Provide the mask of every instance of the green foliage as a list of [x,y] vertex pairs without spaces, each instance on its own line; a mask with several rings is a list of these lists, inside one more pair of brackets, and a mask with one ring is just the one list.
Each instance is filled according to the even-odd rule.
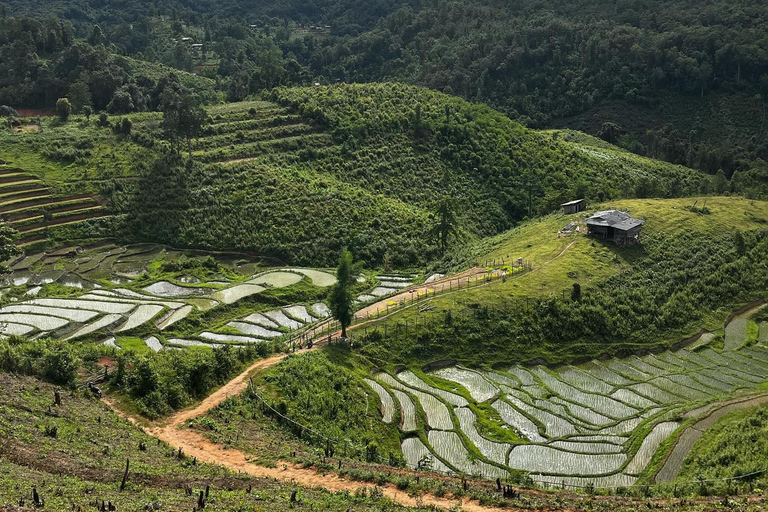
[[[677,482],[690,482],[700,479],[725,479],[765,471],[766,463],[763,455],[768,449],[768,409],[764,405],[729,414],[707,429],[688,454],[677,478]],[[768,483],[765,473],[759,473],[744,480],[731,482],[739,487],[747,482],[753,487],[764,488]],[[730,487],[726,481],[719,482],[707,482],[704,488],[705,494],[724,495]]]
[[69,344],[60,341],[46,340],[25,341],[20,338],[11,337],[5,340],[0,340],[0,367],[6,372],[37,376],[55,384],[74,386],[77,378],[77,373],[81,364],[81,360],[77,350]]
[[72,106],[67,98],[59,98],[56,103],[56,109],[57,115],[59,119],[62,123],[66,123],[69,119],[69,117],[72,111]]
[[[382,322],[360,349],[363,353],[378,360],[405,362],[444,359],[453,359],[468,364],[488,366],[498,362],[509,363],[541,358],[550,363],[568,362],[605,353],[616,355],[641,347],[663,346],[682,337],[691,330],[697,329],[710,312],[760,298],[768,285],[768,274],[761,255],[768,251],[768,232],[756,231],[743,234],[746,250],[741,256],[735,252],[733,235],[686,233],[669,237],[649,237],[643,240],[644,255],[634,260],[628,270],[581,292],[581,300],[573,301],[554,295],[531,299],[513,297],[495,301],[462,300],[461,306],[453,306],[450,322],[442,320],[442,314],[434,316],[437,320],[419,329],[411,317],[411,329],[406,332],[401,318],[396,316]],[[388,337],[381,339],[385,323]]]
[[354,267],[351,253],[345,247],[340,256],[336,274],[337,282],[332,288],[329,300],[329,305],[335,319],[341,324],[342,332],[342,337],[346,337],[346,330],[352,320],[354,312],[354,297],[352,293],[352,289],[355,283]]
[[257,348],[251,346],[236,349],[228,346],[207,351],[183,350],[163,351],[155,353],[136,354],[130,351],[120,355],[118,370],[113,376],[111,382],[116,388],[121,389],[134,399],[140,412],[150,418],[156,418],[180,408],[187,404],[192,400],[200,399],[208,395],[212,389],[224,383],[243,368],[245,364],[257,356]]
[[[360,376],[350,369],[335,352],[321,351],[288,358],[259,377],[259,384],[265,387],[273,407],[289,418],[325,437],[343,442],[347,441],[350,449],[365,450],[365,454],[373,458],[399,449],[399,439],[395,428],[380,421],[378,397],[367,389]],[[326,441],[290,423],[284,423],[285,427],[294,433],[322,446]],[[340,451],[343,447],[336,445],[335,450]]]

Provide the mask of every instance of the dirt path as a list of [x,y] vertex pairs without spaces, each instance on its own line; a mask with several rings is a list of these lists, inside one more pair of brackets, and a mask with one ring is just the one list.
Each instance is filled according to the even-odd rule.
[[655,478],[656,483],[670,482],[676,478],[682,466],[683,462],[695,444],[703,435],[707,429],[711,427],[724,416],[732,412],[768,403],[768,394],[762,394],[730,400],[710,408],[704,417],[683,431],[676,440],[673,447]]
[[[276,364],[288,355],[280,354],[254,363],[247,369],[193,408],[181,411],[170,417],[164,425],[153,425],[144,429],[147,433],[165,442],[172,447],[181,448],[187,456],[196,457],[199,461],[223,466],[232,471],[244,473],[260,478],[269,478],[298,485],[304,487],[322,487],[332,492],[347,491],[353,493],[359,489],[373,487],[369,483],[345,480],[334,473],[324,474],[312,468],[307,468],[291,463],[278,462],[277,467],[267,467],[258,465],[250,461],[244,452],[236,449],[225,448],[207,439],[197,432],[182,426],[185,422],[206,413],[228,398],[242,392],[247,388],[249,379],[253,374]],[[465,499],[452,499],[426,494],[415,497],[398,489],[393,483],[381,487],[383,495],[401,505],[410,507],[429,506],[446,510],[462,510],[468,512],[508,512],[516,510],[482,506],[476,501]],[[104,402],[120,416],[137,425],[141,423],[118,409],[115,402],[105,397]]]

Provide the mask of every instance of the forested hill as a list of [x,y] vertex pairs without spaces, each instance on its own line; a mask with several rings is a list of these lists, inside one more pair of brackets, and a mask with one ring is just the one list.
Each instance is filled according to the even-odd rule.
[[[714,175],[721,167],[729,178],[735,172],[748,172],[768,182],[768,131],[765,126],[768,85],[768,16],[763,2],[628,0],[590,0],[579,2],[556,0],[452,0],[419,2],[415,0],[328,0],[313,2],[247,0],[165,2],[62,0],[53,2],[5,0],[4,13],[59,16],[72,22],[77,37],[92,38],[93,24],[100,24],[106,44],[119,53],[188,70],[195,67],[216,80],[231,101],[273,86],[343,81],[368,82],[392,80],[418,84],[489,104],[525,124],[536,128],[565,126],[583,130],[638,153],[698,168]],[[205,46],[200,55],[175,42],[186,39]]]

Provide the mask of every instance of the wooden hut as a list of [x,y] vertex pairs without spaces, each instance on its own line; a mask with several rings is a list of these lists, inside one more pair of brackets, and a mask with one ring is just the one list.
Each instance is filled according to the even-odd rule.
[[574,214],[584,210],[586,206],[586,202],[584,198],[568,202],[561,205],[563,209],[564,214]]
[[586,221],[589,235],[613,241],[619,245],[626,246],[632,245],[639,242],[639,234],[645,221],[644,220],[636,219],[627,213],[617,210],[598,211]]

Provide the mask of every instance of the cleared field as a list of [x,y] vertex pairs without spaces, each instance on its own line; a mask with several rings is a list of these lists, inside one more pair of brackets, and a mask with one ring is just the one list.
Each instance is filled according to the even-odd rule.
[[428,440],[436,455],[461,472],[470,475],[474,475],[492,479],[506,476],[506,470],[480,461],[475,461],[471,460],[469,453],[461,441],[461,438],[454,432],[447,432],[436,430],[431,430],[428,435]]
[[624,470],[625,473],[633,475],[638,474],[649,464],[653,456],[663,441],[669,437],[680,425],[675,422],[664,422],[656,425],[648,436],[646,436],[637,453]]
[[262,292],[265,288],[261,286],[253,284],[244,284],[217,291],[213,294],[213,298],[222,302],[225,304],[232,304],[246,297]]
[[407,466],[413,469],[420,469],[431,470],[447,474],[455,473],[439,459],[433,455],[430,451],[421,441],[418,437],[411,437],[402,441],[401,447]]
[[157,326],[160,330],[164,330],[179,321],[185,319],[193,310],[195,308],[191,305],[187,305],[182,307],[177,310],[173,311],[167,316],[160,320],[157,324]]
[[24,313],[0,313],[0,323],[21,324],[30,325],[42,331],[51,331],[65,326],[69,323],[66,319],[55,317]]
[[444,390],[432,387],[428,385],[411,371],[407,370],[398,374],[397,378],[411,387],[420,390],[431,393],[443,399],[452,405],[460,407],[468,405],[468,401],[461,396]]
[[269,318],[277,324],[283,327],[294,330],[299,328],[303,326],[304,324],[293,319],[287,316],[283,311],[279,310],[272,311],[268,311],[263,314]]
[[401,412],[401,423],[400,428],[405,432],[413,431],[417,429],[416,408],[411,398],[404,392],[397,390],[393,390],[393,394],[400,404]]
[[259,343],[264,341],[261,339],[252,337],[226,334],[215,333],[206,331],[199,334],[199,337],[208,340],[219,342],[246,343]]
[[32,304],[57,308],[82,309],[92,311],[98,311],[113,314],[125,314],[137,307],[132,303],[109,302],[103,301],[71,299],[51,299],[43,298],[41,299],[35,299],[29,302]]
[[459,421],[460,428],[470,441],[475,445],[482,455],[494,462],[504,465],[507,463],[506,457],[511,445],[504,443],[499,443],[491,441],[485,438],[477,431],[476,424],[477,419],[474,413],[470,409],[463,407],[459,407],[453,410]]
[[94,322],[83,327],[65,338],[65,340],[73,339],[87,335],[108,327],[115,323],[123,318],[121,314],[108,314],[100,318]]
[[334,285],[337,281],[336,277],[330,273],[309,269],[300,269],[290,269],[294,272],[298,272],[310,278],[315,286],[322,287],[329,287]]
[[90,320],[96,316],[99,316],[97,312],[91,311],[37,306],[29,304],[19,304],[15,305],[6,306],[0,309],[0,313],[31,313],[41,315],[58,317],[67,319],[71,321],[83,323]]
[[309,312],[305,306],[299,305],[284,307],[283,311],[292,318],[296,319],[301,322],[306,323],[311,323],[317,320],[317,318],[313,317]]

